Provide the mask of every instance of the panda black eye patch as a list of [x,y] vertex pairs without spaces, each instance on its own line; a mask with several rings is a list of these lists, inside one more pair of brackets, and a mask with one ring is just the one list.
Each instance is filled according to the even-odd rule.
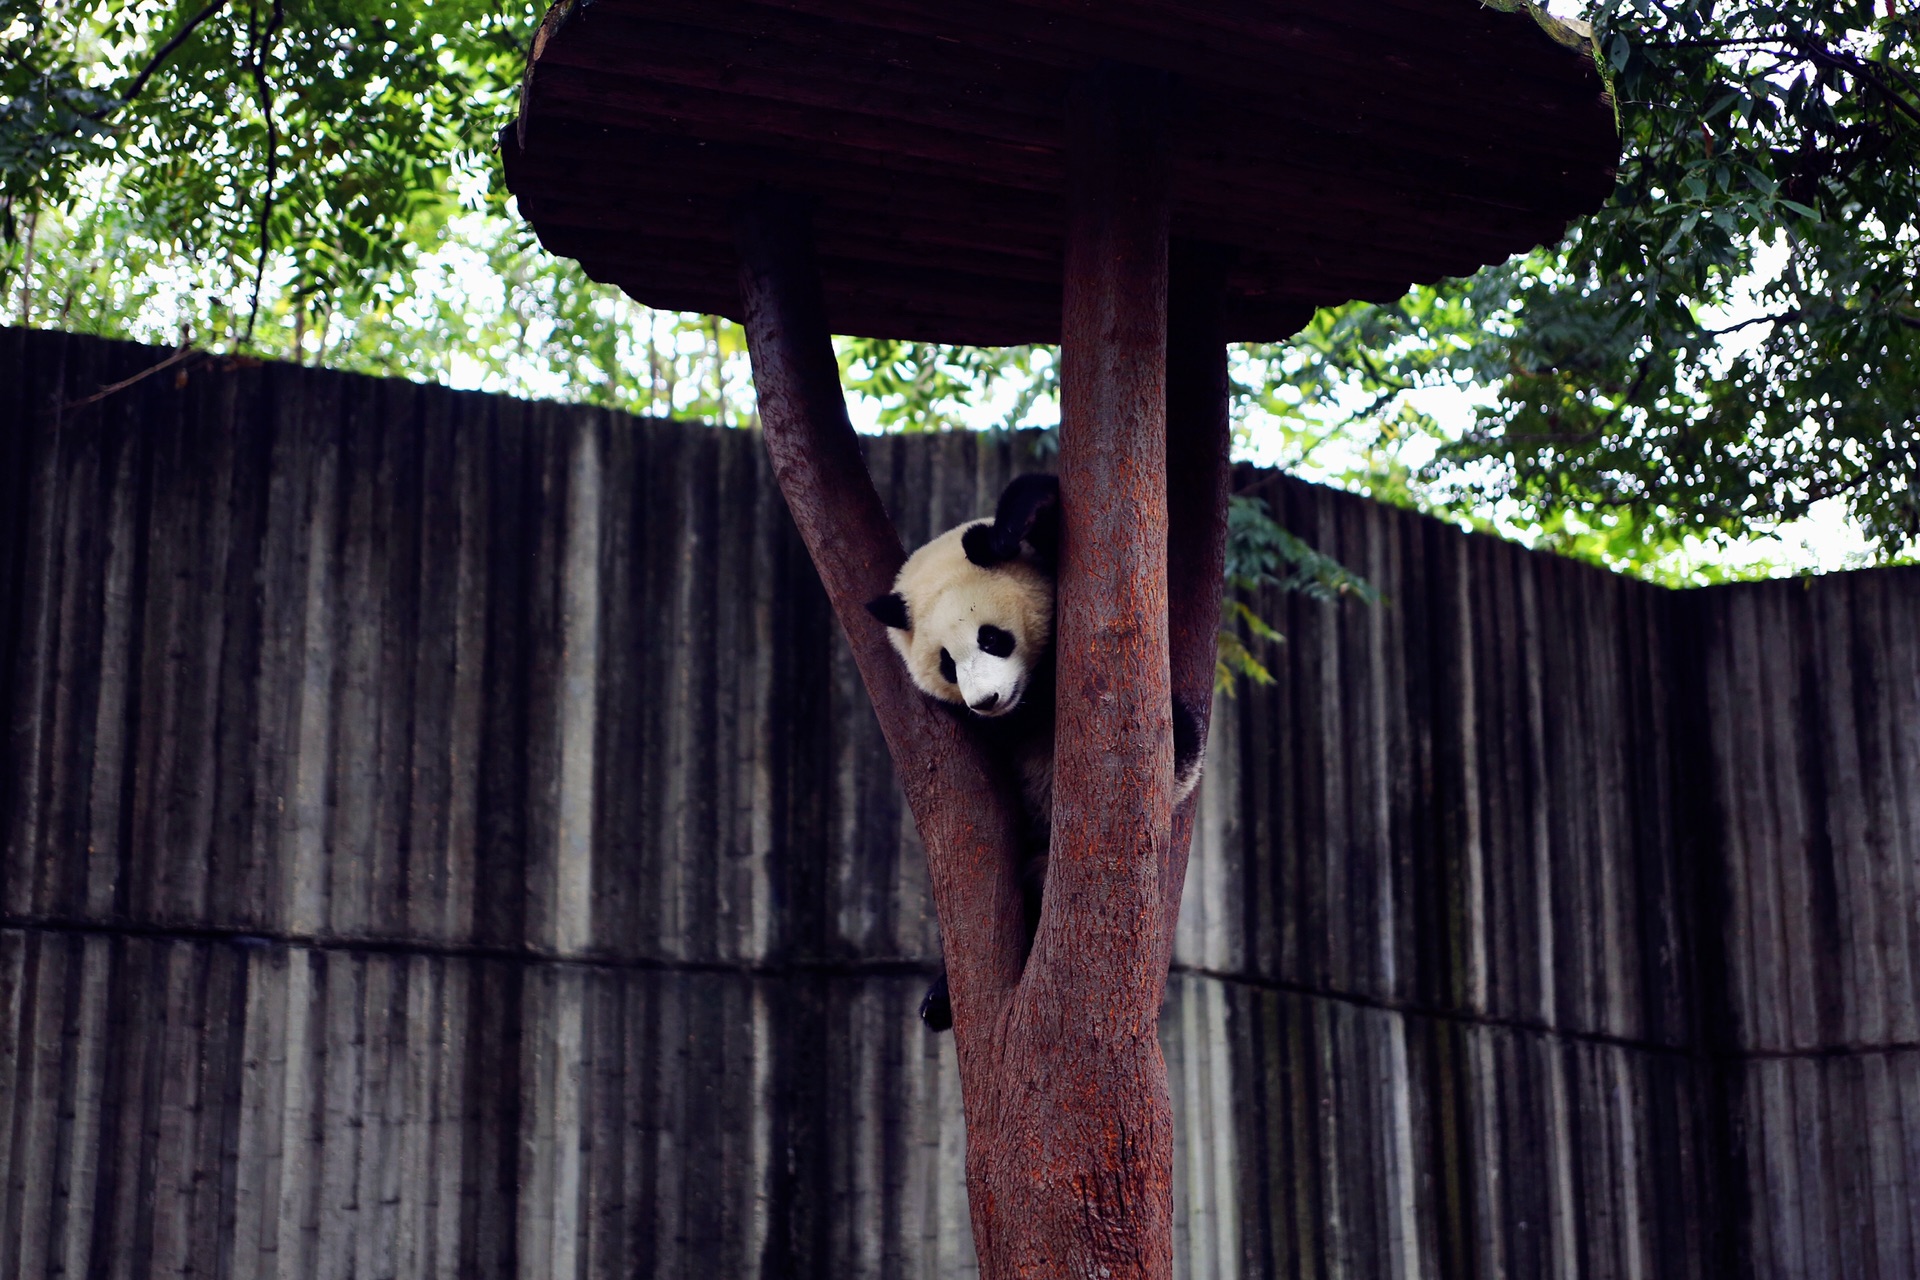
[[1016,646],[1015,638],[1010,632],[987,623],[979,628],[977,641],[980,649],[991,656],[998,658],[1010,657]]
[[957,670],[954,662],[946,648],[942,648],[939,657],[939,669],[942,677],[950,683],[957,683]]

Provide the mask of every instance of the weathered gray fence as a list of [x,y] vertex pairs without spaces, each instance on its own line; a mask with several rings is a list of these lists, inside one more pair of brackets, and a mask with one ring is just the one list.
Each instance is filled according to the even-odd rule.
[[[188,363],[93,400],[164,353],[78,338],[0,330],[0,1274],[883,1276],[971,1274],[951,1047],[911,1019],[937,945],[918,847],[845,653],[752,436],[290,368]],[[1179,1125],[1180,1269],[1199,1276],[1900,1277],[1920,1269],[1920,571],[1672,594],[1292,481],[1252,477],[1294,530],[1369,574],[1389,599],[1381,608],[1270,601],[1289,636],[1276,685],[1222,704],[1163,1029]],[[876,439],[868,456],[909,540],[985,509],[1021,457],[1003,437]]]

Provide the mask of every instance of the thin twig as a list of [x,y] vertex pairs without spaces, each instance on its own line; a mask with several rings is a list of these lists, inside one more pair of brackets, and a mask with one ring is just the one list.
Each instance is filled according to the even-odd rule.
[[[1789,35],[1778,37],[1747,37],[1710,40],[1648,41],[1648,47],[1670,50],[1720,50],[1745,49],[1770,52],[1787,58],[1795,54],[1809,62],[1851,74],[1889,100],[1895,109],[1915,122],[1920,124],[1920,110],[1881,76],[1882,69],[1853,55],[1835,51],[1823,43],[1806,37]],[[1890,65],[1887,69],[1903,80],[1908,78],[1901,68]]]
[[1802,313],[1796,308],[1784,312],[1759,315],[1720,329],[1708,329],[1701,331],[1707,336],[1714,337],[1725,336],[1761,324],[1791,321],[1800,318]]
[[81,399],[63,403],[59,409],[63,413],[91,405],[138,383],[154,374],[201,354],[189,346],[183,346],[163,360],[120,381],[100,389],[94,393]]
[[1718,39],[1654,40],[1641,41],[1641,47],[1665,50],[1718,51],[1743,48],[1780,54],[1793,47],[1782,37],[1731,37]]
[[209,4],[194,16],[156,52],[136,77],[118,104],[110,104],[91,114],[89,118],[99,122],[113,107],[128,105],[137,97],[160,67],[194,32],[197,28],[226,6],[227,0],[212,0]]
[[24,328],[30,320],[32,297],[32,284],[38,212],[37,206],[29,213],[22,262],[22,274],[20,312],[20,323]]
[[1791,41],[1808,60],[1852,75],[1880,93],[1901,113],[1920,125],[1920,108],[1911,103],[1891,85],[1887,84],[1870,64],[1850,54],[1838,53],[1817,42],[1804,38]]
[[1383,372],[1369,353],[1363,350],[1358,353],[1359,361],[1374,380],[1387,386],[1390,390],[1384,394],[1390,395],[1414,389],[1412,381],[1399,377],[1391,377]]
[[253,68],[266,127],[266,177],[262,198],[260,218],[260,248],[253,288],[251,306],[243,343],[251,344],[254,334],[260,306],[264,275],[271,246],[270,221],[274,205],[274,188],[277,177],[277,131],[266,67],[274,37],[283,21],[283,0],[275,0],[269,26],[260,36]]

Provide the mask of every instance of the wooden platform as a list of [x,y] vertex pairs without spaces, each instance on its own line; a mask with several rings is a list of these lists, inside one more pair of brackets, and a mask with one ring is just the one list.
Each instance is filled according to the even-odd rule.
[[550,13],[533,47],[518,125],[502,135],[509,185],[546,246],[650,306],[739,316],[730,203],[758,185],[811,194],[834,331],[987,345],[1058,339],[1061,313],[1065,97],[1071,82],[1114,61],[1173,73],[1173,235],[1235,248],[1227,329],[1232,340],[1280,340],[1319,307],[1353,298],[1392,299],[1412,284],[1465,273],[1561,235],[1568,220],[1605,200],[1618,152],[1612,111],[1588,57],[1557,43],[1532,19],[1461,0],[1169,3],[1164,0],[784,0],[563,0]]

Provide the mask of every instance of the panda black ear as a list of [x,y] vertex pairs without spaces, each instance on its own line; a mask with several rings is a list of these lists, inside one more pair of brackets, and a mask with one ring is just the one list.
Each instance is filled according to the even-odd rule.
[[1059,529],[1059,477],[1049,474],[1030,474],[1014,478],[999,500],[993,524],[976,526],[963,535],[963,547],[970,562],[985,568],[1017,558],[1023,542],[1031,546],[1050,569],[1057,560]]
[[867,603],[866,607],[873,616],[888,627],[903,630],[910,630],[910,619],[907,604],[903,596],[895,591],[875,598]]

